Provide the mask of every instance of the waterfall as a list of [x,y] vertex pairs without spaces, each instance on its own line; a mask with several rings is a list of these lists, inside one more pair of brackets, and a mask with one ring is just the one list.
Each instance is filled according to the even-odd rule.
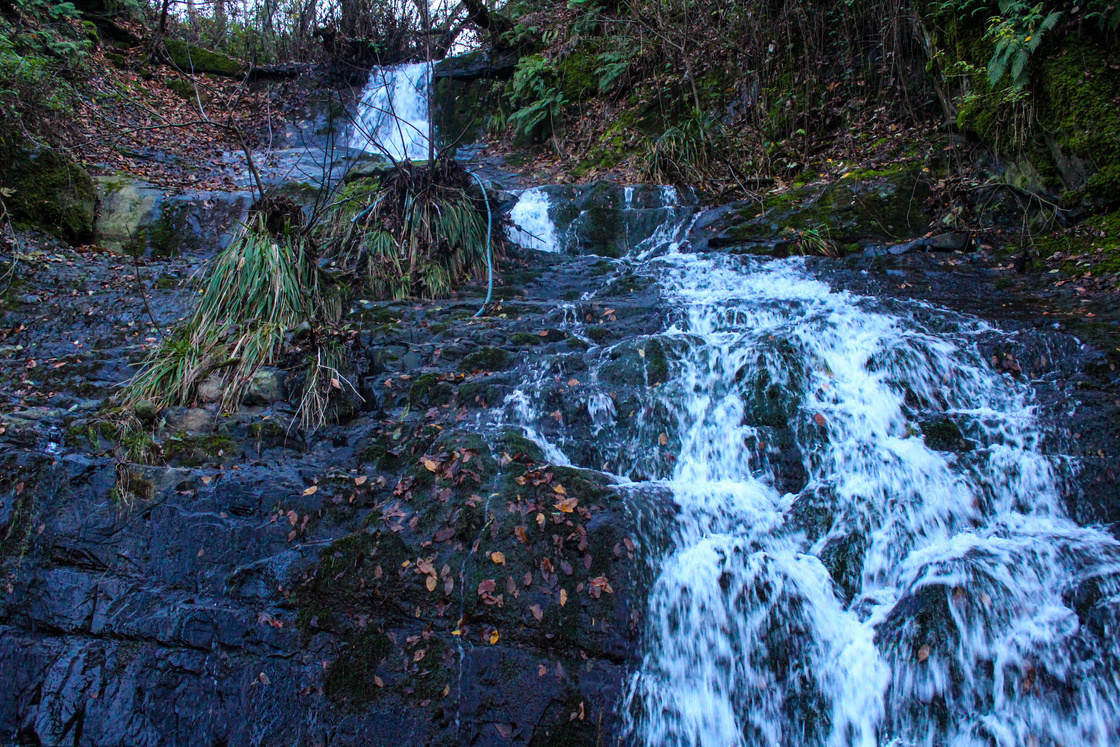
[[428,156],[429,115],[428,106],[432,67],[431,63],[417,63],[388,68],[373,68],[363,93],[348,144],[352,148],[386,156],[393,160],[426,160]]
[[523,190],[510,214],[512,224],[506,232],[510,240],[524,247],[547,252],[557,252],[561,249],[556,228],[549,216],[550,201],[544,191],[538,188]]
[[[645,244],[619,263],[657,280],[672,309],[671,324],[655,338],[670,355],[668,381],[647,391],[649,422],[617,428],[610,399],[597,386],[598,368],[611,358],[608,348],[591,348],[587,389],[596,439],[612,452],[583,465],[561,437],[549,442],[533,427],[549,418],[532,381],[511,396],[505,413],[562,460],[627,476],[639,473],[672,494],[671,545],[654,550],[655,577],[648,601],[641,661],[621,710],[631,716],[630,737],[641,745],[667,745],[893,745],[1107,745],[1120,741],[1120,645],[1115,636],[1120,596],[1120,546],[1107,531],[1078,525],[1065,515],[1063,482],[1071,466],[1042,451],[1043,431],[1030,385],[994,369],[982,348],[1005,333],[978,319],[917,302],[886,302],[831,289],[799,258],[772,260],[680,251],[682,222],[656,232],[661,247]],[[657,432],[666,433],[673,461],[646,458]],[[953,432],[954,449],[937,444],[939,429]],[[536,364],[534,382],[547,377],[548,361]]]

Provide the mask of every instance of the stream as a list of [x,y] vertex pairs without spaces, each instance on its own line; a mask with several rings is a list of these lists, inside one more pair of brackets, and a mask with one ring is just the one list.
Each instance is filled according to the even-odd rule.
[[[1084,374],[1093,351],[1047,319],[1017,320],[937,303],[936,273],[975,296],[991,288],[942,259],[901,258],[879,275],[869,259],[774,258],[708,250],[693,230],[710,212],[687,189],[609,184],[530,187],[489,178],[487,188],[512,218],[500,303],[476,319],[486,283],[434,303],[357,300],[347,312],[360,403],[322,433],[306,437],[278,426],[295,411],[282,392],[264,394],[227,418],[208,405],[168,409],[154,426],[163,462],[131,465],[115,456],[92,414],[130,372],[145,307],[101,281],[124,267],[100,257],[86,276],[65,257],[36,269],[59,292],[44,299],[38,328],[10,339],[44,361],[72,348],[82,318],[97,355],[28,371],[57,395],[48,403],[13,413],[0,430],[5,538],[0,606],[0,676],[14,684],[0,707],[0,738],[23,744],[615,744],[723,747],[1052,747],[1120,743],[1120,542],[1074,508],[1115,492],[1089,428],[1113,417],[1110,373]],[[367,87],[349,147],[396,158],[427,156],[428,65],[379,71]],[[162,325],[182,314],[192,295],[145,268]],[[918,279],[929,280],[929,299],[901,296],[879,280]],[[198,256],[168,261],[167,276],[187,277]],[[122,473],[148,492],[120,498]],[[3,318],[13,330],[31,313],[17,308]],[[85,300],[115,314],[100,322]]]
[[[656,562],[640,663],[627,694],[631,736],[646,745],[935,745],[1114,744],[1120,724],[1116,641],[1111,634],[1119,588],[1120,544],[1106,531],[1080,527],[1066,516],[1060,496],[1077,471],[1076,461],[1043,453],[1030,383],[996,371],[977,343],[1002,333],[987,322],[920,302],[891,304],[833,289],[809,272],[803,259],[767,260],[686,251],[678,221],[662,226],[624,262],[657,281],[671,307],[670,325],[658,337],[672,353],[669,379],[655,390],[648,410],[663,413],[658,423],[600,433],[615,452],[590,468],[612,467],[625,485],[635,473],[669,490],[674,504],[669,547],[652,549]],[[931,423],[951,424],[967,448],[953,454],[933,449],[921,431]],[[795,454],[805,473],[796,490],[780,484],[770,463],[782,452]],[[648,448],[663,429],[676,458],[659,469]],[[1087,588],[1101,604],[1095,625],[1078,621]],[[526,407],[519,391],[519,409],[528,433],[546,414]],[[563,453],[563,443],[546,443],[550,451]]]

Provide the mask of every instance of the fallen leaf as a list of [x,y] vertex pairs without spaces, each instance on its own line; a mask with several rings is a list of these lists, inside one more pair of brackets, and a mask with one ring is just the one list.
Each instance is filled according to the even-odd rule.
[[505,557],[503,553],[499,551],[495,551],[490,554],[491,560],[496,564],[501,565],[505,565]]
[[368,481],[368,477],[364,475],[357,477],[354,481],[355,485],[358,486],[362,485]]
[[668,443],[668,437],[666,433],[662,432],[658,438],[659,444],[662,446],[666,446]]
[[318,491],[318,486],[313,485],[304,490],[302,494],[304,496],[309,496],[314,494]]
[[437,585],[437,579],[435,575],[430,575],[426,577],[425,584],[429,592],[434,591]]
[[820,413],[816,413],[813,418],[814,422],[819,426],[825,426],[827,422],[825,417]]
[[561,589],[559,593],[559,602],[561,606],[565,606],[567,601],[568,596],[566,590]]
[[917,653],[917,658],[919,662],[923,662],[927,660],[931,652],[930,645],[924,645],[920,647]]
[[494,579],[488,579],[481,581],[478,587],[478,595],[491,594],[495,590],[496,584]]
[[418,662],[424,658],[426,654],[426,649],[419,649],[414,653],[413,658],[413,662]]
[[545,676],[547,673],[547,667],[543,664],[538,665],[538,676],[541,677]]
[[447,527],[436,532],[432,540],[437,543],[441,543],[450,539],[454,536],[455,532],[453,528]]
[[533,605],[530,609],[534,617],[537,621],[541,621],[543,618],[543,612],[542,608],[538,605]]
[[580,382],[577,379],[573,378],[567,382],[569,387],[573,387],[578,386]]
[[538,513],[536,516],[536,520],[539,526],[543,527],[545,523],[545,517],[543,513]]
[[515,536],[517,540],[524,544],[528,544],[528,540],[525,528],[521,526],[519,526],[514,529]]
[[422,463],[425,468],[434,473],[438,470],[439,466],[436,462],[430,459],[424,458],[426,459],[422,459]]
[[494,726],[499,735],[503,739],[509,739],[512,734],[512,726],[504,723],[495,723]]
[[578,500],[574,498],[566,498],[553,505],[560,511],[566,513],[572,513],[578,504]]
[[500,637],[497,628],[490,633],[489,640],[490,645],[493,645],[497,643]]
[[375,675],[374,678],[374,685],[380,688],[384,687],[384,685],[383,681],[379,676]]

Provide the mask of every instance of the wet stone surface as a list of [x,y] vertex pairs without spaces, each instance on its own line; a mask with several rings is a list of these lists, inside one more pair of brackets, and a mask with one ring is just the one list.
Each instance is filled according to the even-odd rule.
[[[341,423],[310,435],[288,425],[295,408],[275,379],[237,413],[223,417],[205,402],[156,414],[151,464],[130,462],[99,427],[99,410],[166,326],[184,314],[191,290],[181,285],[199,257],[129,263],[108,255],[83,256],[45,243],[2,301],[4,392],[0,457],[0,677],[10,685],[0,704],[0,739],[31,744],[571,744],[612,744],[620,734],[626,677],[636,668],[652,552],[666,540],[643,532],[643,516],[672,510],[658,486],[618,488],[600,469],[640,481],[670,472],[675,444],[653,392],[671,376],[680,348],[662,334],[673,319],[654,278],[628,260],[532,253],[505,269],[495,308],[479,319],[480,288],[436,303],[355,302],[350,314],[355,386],[361,396]],[[1072,313],[1068,297],[1046,298],[992,258],[955,254],[815,260],[810,267],[833,286],[890,300],[919,298],[987,318],[1003,332],[980,343],[1005,375],[1031,380],[1048,427],[1046,451],[1079,460],[1082,473],[1068,492],[1070,512],[1082,523],[1120,520],[1114,486],[1118,454],[1116,358],[1101,352],[1112,328],[1105,309]],[[762,380],[746,412],[772,447],[770,467],[782,492],[801,492],[806,480],[787,413]],[[859,573],[856,541],[837,540],[821,554],[839,588],[850,590]],[[920,427],[933,448],[967,455],[971,445],[951,421],[932,417]],[[806,533],[820,532],[808,495],[790,511],[802,512]],[[562,448],[576,468],[543,449],[530,431]],[[937,613],[899,609],[899,619]]]

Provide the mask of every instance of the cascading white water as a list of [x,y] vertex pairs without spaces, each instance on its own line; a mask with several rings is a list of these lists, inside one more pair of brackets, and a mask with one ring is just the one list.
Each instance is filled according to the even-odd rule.
[[[642,664],[630,683],[626,712],[632,714],[631,737],[645,745],[929,745],[1105,745],[1120,742],[1120,644],[1114,638],[1120,610],[1120,545],[1105,531],[1077,526],[1063,512],[1061,463],[1042,453],[1029,385],[994,370],[979,350],[981,341],[999,333],[979,320],[919,304],[897,307],[832,289],[810,276],[802,259],[769,261],[716,254],[679,254],[681,223],[657,232],[662,247],[640,246],[645,272],[658,279],[675,312],[675,324],[658,338],[674,353],[670,380],[651,392],[667,417],[653,429],[667,432],[677,459],[654,477],[671,491],[678,509],[649,597]],[[588,386],[594,430],[619,438],[608,397]],[[972,448],[954,452],[936,451],[923,431],[948,422]],[[521,392],[510,400],[520,421],[531,425],[544,417]],[[619,453],[642,454],[651,429],[641,427],[616,445]],[[804,476],[788,493],[778,464],[798,463]]]
[[511,241],[527,248],[554,253],[561,250],[556,228],[549,216],[549,200],[547,194],[539,188],[533,188],[522,191],[510,214],[512,224],[506,233]]
[[417,63],[388,68],[374,68],[364,90],[348,145],[353,148],[386,156],[394,160],[412,159],[423,160],[428,158],[429,117],[428,106],[432,67],[431,63]]
[[[992,370],[975,346],[985,324],[924,309],[937,323],[878,311],[871,300],[836,292],[806,276],[799,261],[743,262],[732,257],[671,254],[659,260],[666,290],[679,306],[680,324],[668,332],[688,345],[663,400],[672,408],[680,450],[669,484],[679,506],[675,547],[666,555],[649,602],[648,651],[632,686],[641,712],[635,731],[647,745],[939,745],[1108,744],[1120,733],[1120,689],[1111,665],[1118,649],[1110,640],[1087,641],[1067,598],[1092,577],[1115,594],[1120,548],[1111,536],[1064,519],[1056,469],[1039,451],[1028,387]],[[768,465],[778,427],[757,424],[786,420],[809,481],[797,495],[779,493]],[[944,454],[928,447],[916,420],[931,413],[949,415],[976,448],[968,454]],[[850,601],[840,589],[844,580],[852,586]]]

